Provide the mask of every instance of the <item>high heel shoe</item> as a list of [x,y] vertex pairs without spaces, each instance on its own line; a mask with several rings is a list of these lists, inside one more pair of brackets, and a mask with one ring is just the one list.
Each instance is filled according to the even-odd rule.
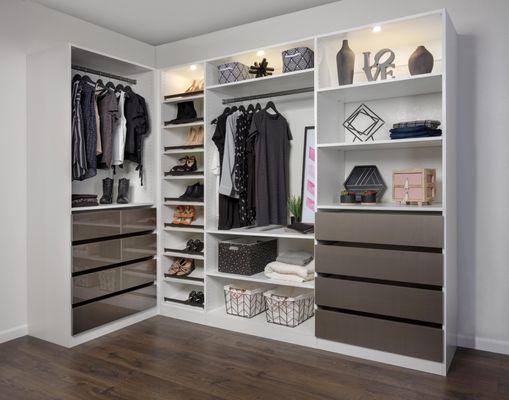
[[202,126],[201,126],[197,128],[193,142],[194,145],[203,145],[204,135],[204,130]]
[[189,275],[193,272],[195,268],[195,264],[194,260],[190,259],[181,259],[184,261],[179,264],[181,265],[179,271],[177,271],[176,276],[176,277],[181,278],[185,277]]
[[186,136],[186,139],[184,143],[184,146],[188,146],[195,145],[197,133],[198,133],[195,128],[196,127],[191,127],[188,132]]
[[169,173],[171,175],[180,175],[188,173],[195,172],[197,169],[197,161],[195,156],[187,156],[183,157],[178,160],[179,164],[171,168],[171,169]]
[[198,84],[196,80],[193,80],[191,86],[187,87],[189,88],[185,90],[185,93],[190,93],[194,92],[198,90],[197,87],[199,87],[199,82]]

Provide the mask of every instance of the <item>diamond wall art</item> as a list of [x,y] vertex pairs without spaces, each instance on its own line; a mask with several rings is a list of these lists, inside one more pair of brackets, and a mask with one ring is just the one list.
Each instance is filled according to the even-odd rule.
[[354,142],[358,139],[359,141],[364,142],[370,140],[374,141],[374,134],[384,125],[385,121],[364,104],[361,104],[345,121],[343,125],[354,137]]

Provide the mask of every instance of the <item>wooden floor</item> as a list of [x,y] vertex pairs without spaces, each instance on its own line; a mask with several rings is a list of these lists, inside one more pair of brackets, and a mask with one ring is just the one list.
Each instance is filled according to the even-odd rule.
[[486,399],[509,400],[509,357],[466,349],[459,350],[450,373],[447,378],[359,360],[320,351],[202,326],[162,317],[156,317],[131,327],[72,349],[65,349],[34,338],[24,337],[0,345],[0,399],[42,400],[47,399],[134,399],[138,400],[181,399],[285,400],[344,399],[348,400],[419,399]]

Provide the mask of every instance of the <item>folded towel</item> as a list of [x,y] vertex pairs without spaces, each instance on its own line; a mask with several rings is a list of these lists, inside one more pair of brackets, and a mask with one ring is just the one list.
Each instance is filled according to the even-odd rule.
[[267,273],[273,273],[289,275],[294,275],[306,279],[309,274],[314,274],[315,266],[314,261],[312,261],[305,266],[303,266],[288,264],[276,261],[266,264],[265,273],[268,277]]
[[424,126],[430,128],[437,128],[441,123],[440,121],[436,120],[416,120],[414,121],[409,121],[398,123],[393,124],[393,128],[404,128],[420,126]]
[[433,132],[437,131],[441,132],[441,130],[439,129],[430,128],[422,126],[417,126],[419,127],[398,128],[393,128],[389,130],[392,133],[399,133],[397,134],[404,133],[416,133]]
[[269,272],[265,271],[265,274],[268,278],[276,280],[288,281],[295,282],[302,282],[309,281],[314,279],[314,273],[310,273],[304,278],[300,276],[292,274],[282,274],[275,272]]
[[443,132],[439,129],[430,129],[425,131],[419,132],[410,132],[406,133],[402,132],[394,132],[390,134],[390,138],[393,140],[402,139],[412,138],[427,137],[434,137],[441,136]]
[[289,251],[283,253],[277,257],[276,261],[283,263],[295,265],[304,266],[313,260],[313,256],[311,253],[303,251]]

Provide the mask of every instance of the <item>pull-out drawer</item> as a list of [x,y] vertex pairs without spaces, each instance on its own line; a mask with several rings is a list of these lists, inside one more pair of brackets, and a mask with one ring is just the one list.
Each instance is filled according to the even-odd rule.
[[108,240],[78,245],[73,245],[73,272],[77,272],[111,265],[156,255],[157,243],[156,238],[156,234],[146,234],[122,239]]
[[318,240],[348,242],[390,245],[413,246],[439,248],[443,247],[443,219],[441,215],[433,214],[376,213],[370,212],[317,212],[316,217],[316,236]]
[[98,239],[133,233],[153,231],[156,227],[156,208],[135,208],[128,209],[101,211],[96,211],[78,212],[73,214],[73,242],[79,241]]
[[323,306],[400,318],[441,324],[443,320],[442,291],[406,287],[346,280],[326,277],[317,277],[315,295],[317,304]]
[[443,255],[439,253],[433,253],[379,249],[326,245],[318,244],[315,249],[316,263],[316,272],[338,275],[401,282],[429,285],[442,286],[443,282]]
[[118,292],[155,281],[156,277],[156,259],[152,259],[140,262],[137,262],[119,267],[104,270],[73,277],[73,286],[72,290],[73,298],[73,304],[75,304]]
[[152,283],[138,289],[100,300],[91,302],[87,304],[73,308],[73,335],[80,333],[116,320],[136,313],[156,306],[156,286]]
[[318,309],[315,316],[316,332],[316,337],[339,342],[398,354],[442,363],[443,355],[443,333],[442,329],[356,315],[326,310]]

